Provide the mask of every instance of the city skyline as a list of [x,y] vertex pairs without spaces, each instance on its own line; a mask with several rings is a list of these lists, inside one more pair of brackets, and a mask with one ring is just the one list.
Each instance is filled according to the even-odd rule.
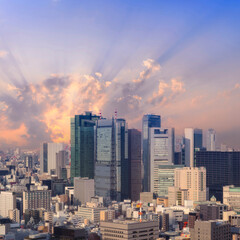
[[232,147],[240,148],[239,102],[240,90],[239,70],[237,64],[240,59],[238,43],[240,39],[238,28],[240,17],[237,11],[240,3],[234,1],[222,2],[180,3],[176,1],[174,5],[161,1],[117,1],[89,2],[54,0],[32,2],[22,1],[1,1],[0,20],[0,116],[2,121],[0,142],[1,148],[11,145],[37,147],[44,141],[69,142],[70,136],[70,118],[89,110],[96,114],[102,113],[104,117],[112,117],[116,108],[120,117],[125,118],[129,124],[129,128],[141,129],[141,120],[144,114],[150,113],[161,115],[163,127],[174,127],[177,135],[183,134],[184,128],[190,127],[205,129],[214,128],[217,133],[217,142],[226,144]]

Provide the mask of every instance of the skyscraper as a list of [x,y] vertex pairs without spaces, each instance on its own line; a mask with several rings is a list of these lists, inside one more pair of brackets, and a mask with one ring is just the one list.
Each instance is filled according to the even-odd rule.
[[170,128],[157,128],[153,127],[149,129],[149,153],[150,163],[149,161],[150,167],[150,187],[149,191],[157,193],[158,191],[159,184],[158,167],[161,165],[170,165],[174,163],[174,129]]
[[202,129],[185,128],[185,140],[184,138],[185,144],[185,165],[188,167],[193,167],[194,165],[194,152],[196,148],[201,149],[202,147]]
[[208,129],[207,134],[207,151],[216,151],[216,133],[214,129]]
[[40,156],[40,169],[41,173],[56,174],[56,153],[64,149],[64,144],[62,143],[44,143],[41,145]]
[[113,119],[109,120],[103,119],[97,121],[96,136],[96,156],[95,179],[95,191],[96,195],[104,197],[108,199],[121,200],[129,197],[129,187],[130,181],[128,157],[128,133],[126,121],[123,119]]
[[90,179],[94,179],[94,160],[95,158],[94,153],[95,149],[94,144],[94,128],[96,121],[100,117],[94,115],[90,112],[86,112],[85,115],[75,115],[75,117],[71,119],[71,176],[72,182],[74,177],[87,177]]
[[159,128],[161,127],[161,117],[158,115],[154,115],[146,114],[148,115],[144,115],[142,121],[142,153],[143,173],[143,191],[146,192],[150,191],[150,151],[149,147],[150,137],[150,129],[154,127]]
[[140,198],[140,193],[142,190],[141,166],[141,132],[136,129],[129,129],[128,132],[128,154],[130,166],[130,180],[131,184],[130,187],[130,197],[132,201],[138,201]]

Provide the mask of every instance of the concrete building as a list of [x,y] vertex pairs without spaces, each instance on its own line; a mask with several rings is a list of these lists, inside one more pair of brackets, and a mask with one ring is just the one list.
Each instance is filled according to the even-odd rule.
[[231,186],[224,186],[223,189],[223,203],[230,207],[232,209],[240,209],[240,187],[234,187],[234,185],[229,185]]
[[94,179],[85,178],[75,177],[74,180],[74,204],[79,205],[84,204],[91,201],[91,198],[95,196],[94,181]]
[[116,221],[108,222],[100,222],[100,230],[102,235],[102,239],[105,240],[111,240],[129,239],[148,240],[155,240],[158,238],[159,232],[159,225],[158,221],[141,221],[143,222],[128,220],[123,221],[119,220],[114,220]]
[[56,174],[59,179],[63,178],[64,173],[63,175],[64,168],[66,168],[66,165],[68,157],[68,152],[64,150],[62,150],[57,153],[56,154]]
[[208,129],[207,133],[207,137],[206,141],[207,145],[206,144],[207,150],[208,151],[216,151],[216,131],[213,129]]
[[191,239],[194,240],[231,240],[230,224],[226,222],[219,220],[211,220],[209,221],[196,221],[195,223],[194,230],[191,235]]
[[144,115],[142,121],[142,154],[143,174],[143,184],[142,182],[144,192],[149,192],[150,190],[150,144],[150,129],[153,128],[160,128],[161,126],[161,118],[159,115],[147,114],[148,115]]
[[142,190],[142,183],[141,172],[142,174],[141,167],[141,132],[136,129],[129,129],[128,132],[128,155],[130,166],[130,180],[131,184],[130,191],[130,197],[132,201],[138,201],[140,198],[140,193]]
[[187,167],[185,168],[179,168],[175,169],[175,187],[177,187],[181,189],[187,189],[189,193],[188,194],[188,200],[197,201],[206,201],[207,194],[206,183],[206,169],[203,167],[195,168]]
[[16,208],[12,210],[9,210],[8,215],[11,220],[17,223],[20,223],[20,210],[19,210]]
[[100,212],[104,210],[107,210],[107,208],[101,207],[87,207],[83,206],[85,207],[78,207],[78,212],[76,212],[76,215],[83,218],[84,219],[88,219],[90,222],[95,223],[99,223],[100,221]]
[[201,149],[202,147],[202,131],[201,129],[185,128],[185,140],[184,138],[185,146],[185,165],[188,167],[194,167],[194,153],[196,148]]
[[48,211],[50,210],[51,192],[51,190],[37,190],[35,191],[27,191],[23,192],[23,212],[24,214],[26,209],[30,210],[43,209],[44,209]]
[[173,186],[168,188],[168,205],[171,206],[184,206],[184,204],[185,200],[189,200],[189,193],[188,189],[180,189],[179,187],[175,187]]
[[56,153],[57,153],[62,150],[63,150],[65,145],[62,143],[44,143],[41,145],[40,152],[40,169],[41,173],[48,173],[49,175],[53,174],[54,176],[56,173]]
[[159,190],[159,178],[158,176],[159,166],[164,165],[173,165],[174,161],[174,129],[170,128],[162,129],[164,128],[152,128],[149,130],[150,138],[150,142],[149,140],[150,146],[150,191],[156,193],[156,195]]
[[141,192],[140,195],[140,201],[143,202],[148,203],[152,203],[154,196],[155,195],[151,192]]
[[16,208],[16,197],[15,193],[11,192],[0,191],[0,216],[3,218],[5,218],[9,216],[9,210],[12,210]]
[[203,204],[199,205],[201,218],[202,220],[206,221],[210,220],[223,219],[223,212],[226,211],[227,211],[227,205],[222,204],[218,204],[215,203],[211,204]]

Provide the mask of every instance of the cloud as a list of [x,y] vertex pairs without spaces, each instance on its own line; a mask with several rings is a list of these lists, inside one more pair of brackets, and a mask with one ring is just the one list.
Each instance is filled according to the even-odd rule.
[[8,52],[4,50],[0,50],[0,58],[4,58],[8,56]]
[[174,78],[172,78],[170,83],[167,83],[163,81],[159,81],[158,90],[153,92],[153,95],[148,98],[148,103],[152,104],[153,105],[159,104],[163,104],[167,102],[172,101],[178,94],[183,93],[185,92],[184,83],[181,81]]
[[[8,130],[12,133],[7,141],[14,143],[18,142],[21,145],[29,145],[36,148],[39,147],[39,143],[43,141],[68,142],[70,135],[70,118],[76,114],[81,114],[85,111],[92,111],[97,114],[102,111],[104,117],[112,117],[116,108],[119,116],[127,119],[130,124],[139,121],[139,116],[150,110],[153,105],[156,106],[160,97],[169,101],[175,96],[185,90],[182,82],[176,79],[172,79],[169,83],[162,82],[158,82],[155,74],[160,73],[160,65],[151,59],[147,59],[143,64],[144,69],[137,74],[137,81],[128,80],[124,82],[120,79],[112,81],[105,81],[103,75],[99,72],[92,75],[76,75],[72,74],[68,75],[63,75],[53,74],[40,83],[27,83],[19,85],[7,84],[7,91],[0,94],[0,117],[6,124],[0,128],[0,132]],[[150,90],[146,90],[149,86],[150,81],[153,86]],[[153,96],[155,100],[149,101],[149,96]],[[158,91],[155,93],[156,86],[158,86]]]

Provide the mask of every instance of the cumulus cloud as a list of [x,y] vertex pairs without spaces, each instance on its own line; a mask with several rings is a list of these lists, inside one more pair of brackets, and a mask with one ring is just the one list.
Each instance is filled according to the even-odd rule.
[[171,79],[170,83],[167,83],[163,81],[160,81],[158,86],[158,90],[153,92],[153,95],[148,98],[148,103],[155,105],[158,104],[162,104],[174,99],[178,94],[185,92],[184,83],[181,81],[174,78],[172,79]]
[[[43,81],[35,84],[31,83],[26,83],[20,85],[8,84],[6,93],[0,94],[0,117],[7,125],[0,127],[1,132],[7,129],[11,132],[12,142],[19,142],[23,145],[28,143],[34,147],[38,147],[40,142],[45,141],[50,141],[65,142],[69,141],[70,122],[70,118],[76,114],[80,114],[86,111],[92,111],[97,114],[101,111],[105,117],[111,117],[116,109],[121,117],[125,117],[130,122],[136,122],[143,113],[148,112],[152,105],[156,106],[160,102],[161,98],[170,101],[178,94],[185,91],[183,83],[179,80],[173,79],[169,82],[158,82],[155,78],[151,79],[153,87],[150,91],[146,91],[146,87],[150,85],[147,80],[160,72],[161,66],[152,59],[148,59],[142,63],[145,70],[140,71],[135,79],[123,82],[119,79],[118,81],[104,81],[104,76],[98,72],[91,75],[60,75],[54,74]],[[156,85],[158,90],[154,91]],[[7,139],[0,139],[2,141]]]

